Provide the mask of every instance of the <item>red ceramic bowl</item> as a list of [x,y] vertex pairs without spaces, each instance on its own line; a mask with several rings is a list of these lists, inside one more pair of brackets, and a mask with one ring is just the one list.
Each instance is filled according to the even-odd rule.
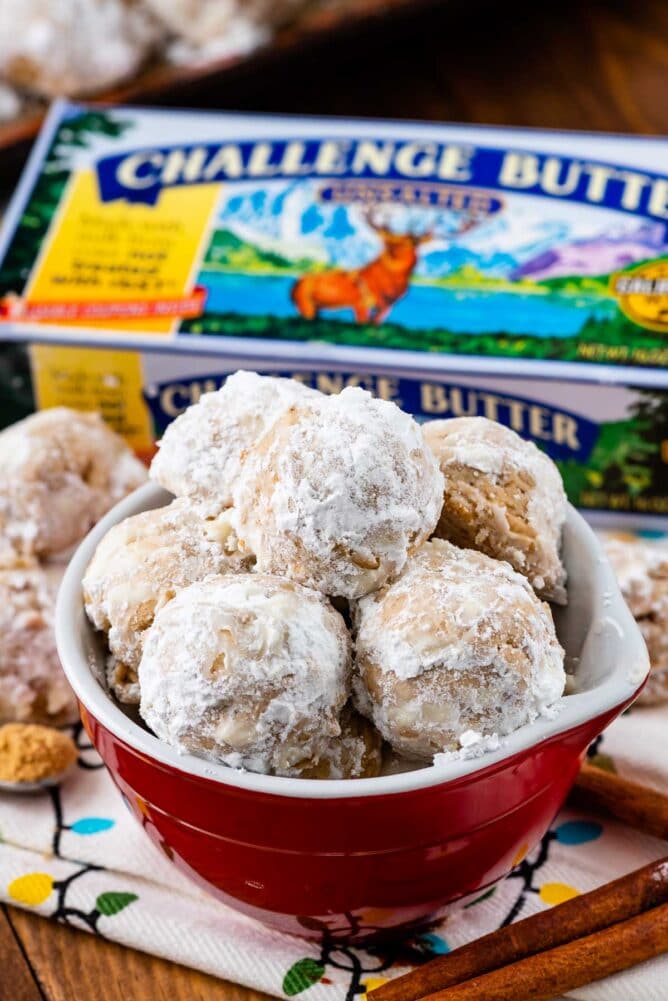
[[556,612],[558,634],[567,651],[571,680],[557,716],[521,728],[504,740],[500,748],[479,758],[370,779],[326,781],[292,779],[241,772],[173,751],[113,702],[100,682],[105,654],[83,611],[80,581],[97,543],[111,525],[136,512],[165,504],[170,496],[155,486],[146,486],[116,507],[90,534],[74,556],[61,587],[57,613],[58,648],[67,676],[78,698],[85,727],[137,821],[175,865],[224,902],[280,930],[310,937],[327,934],[355,942],[419,925],[500,880],[540,841],[567,795],[588,745],[635,697],[648,672],[647,651],[593,533],[573,508],[568,513],[563,554],[569,573],[569,606]]

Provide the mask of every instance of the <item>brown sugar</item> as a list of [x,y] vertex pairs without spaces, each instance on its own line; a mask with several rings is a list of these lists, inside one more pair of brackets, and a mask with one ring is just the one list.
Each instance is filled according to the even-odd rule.
[[35,782],[60,775],[73,763],[77,756],[77,750],[71,738],[61,731],[45,726],[33,724],[11,723],[0,727],[0,781],[9,782]]

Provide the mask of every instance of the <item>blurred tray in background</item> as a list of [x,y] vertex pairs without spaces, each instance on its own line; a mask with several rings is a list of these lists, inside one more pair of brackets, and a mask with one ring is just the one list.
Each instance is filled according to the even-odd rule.
[[[276,32],[269,42],[252,51],[205,60],[193,64],[179,65],[163,61],[153,61],[128,83],[86,99],[87,103],[164,103],[196,103],[198,96],[206,97],[206,106],[212,106],[212,90],[240,71],[256,71],[275,58],[295,53],[322,40],[334,37],[344,38],[347,33],[397,15],[436,5],[439,0],[327,0],[315,9],[309,10],[289,26]],[[31,109],[10,122],[0,124],[0,152],[16,151],[30,143],[39,131],[46,112],[44,107],[35,103]]]

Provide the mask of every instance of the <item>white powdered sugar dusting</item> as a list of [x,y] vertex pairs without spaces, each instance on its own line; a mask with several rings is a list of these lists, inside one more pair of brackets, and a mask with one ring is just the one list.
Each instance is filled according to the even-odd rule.
[[466,545],[508,562],[528,578],[540,596],[559,603],[566,603],[565,573],[560,557],[561,534],[566,515],[567,500],[560,474],[552,460],[533,443],[523,439],[509,428],[480,416],[427,422],[424,429],[425,438],[436,456],[445,479],[445,503],[437,534],[460,545]]
[[72,722],[77,718],[76,702],[62,671],[56,649],[54,633],[54,607],[56,590],[61,574],[54,570],[34,567],[0,571],[0,724],[13,721],[34,722],[59,726]]
[[342,618],[322,595],[283,579],[262,574],[216,576],[185,588],[157,614],[146,640],[139,668],[141,715],[157,736],[179,750],[256,771],[287,775],[299,774],[305,763],[317,758],[321,743],[340,733],[339,716],[349,694],[350,640]]
[[433,532],[442,505],[443,481],[434,458],[425,445],[418,425],[392,403],[376,399],[359,388],[346,388],[339,396],[323,397],[297,403],[276,422],[249,457],[233,490],[240,540],[256,555],[259,569],[282,573],[331,595],[353,598],[372,590],[400,572],[408,554],[415,549]]
[[433,760],[434,766],[439,767],[458,760],[472,760],[483,756],[488,753],[498,750],[502,747],[502,742],[497,733],[486,736],[477,731],[469,730],[459,736],[459,749],[454,751],[446,751],[435,753]]
[[108,671],[108,682],[117,697],[126,702],[139,702],[136,672],[141,656],[144,636],[156,612],[182,588],[209,575],[244,571],[249,563],[234,549],[225,548],[230,536],[216,531],[220,527],[217,521],[206,522],[194,511],[186,499],[177,499],[166,507],[137,514],[114,526],[102,539],[84,575],[83,588],[87,615],[96,628],[105,632],[111,655]]
[[262,376],[253,372],[239,371],[228,378],[220,390],[204,395],[168,426],[150,469],[150,478],[176,495],[189,497],[204,515],[214,515],[232,504],[232,491],[248,453],[275,421],[295,402],[319,396],[317,392],[293,380]]
[[135,0],[2,0],[0,7],[0,74],[12,83],[44,96],[74,96],[93,93],[127,79],[136,72],[163,34],[144,6]]
[[565,686],[564,653],[557,640],[549,606],[539,600],[526,580],[505,563],[435,538],[410,558],[399,580],[355,603],[357,677],[353,686],[359,711],[370,715],[385,738],[399,751],[427,758],[442,750],[459,750],[461,735],[469,731],[503,735],[534,719],[561,696]]
[[[612,565],[621,590],[635,615],[641,616],[656,613],[658,604],[668,605],[668,546],[654,542],[650,545],[633,537],[627,538],[613,534],[600,533],[602,538],[606,554]],[[656,582],[664,582],[664,585],[657,594]]]
[[142,463],[136,459],[121,437],[113,432],[96,413],[78,412],[61,406],[39,412],[0,432],[0,467],[4,471],[0,486],[0,533],[19,556],[42,556],[56,554],[79,542],[100,517],[127,494],[146,481],[147,473]]
[[[112,528],[99,544],[83,579],[85,607],[93,626],[107,635],[107,685],[119,700],[136,704],[147,727],[178,751],[254,772],[326,780],[378,776],[386,765],[383,740],[391,747],[392,768],[426,767],[497,751],[506,735],[541,716],[553,717],[562,705],[567,675],[550,608],[541,598],[565,599],[565,577],[559,554],[566,501],[557,469],[544,454],[506,428],[483,419],[436,420],[423,428],[395,405],[353,386],[329,397],[298,382],[239,371],[217,392],[206,394],[168,427],[151,468],[150,477],[177,496],[168,507],[139,514]],[[55,550],[47,496],[56,498],[57,525],[79,505],[85,523],[87,490],[118,498],[135,474],[136,459],[99,437],[91,454],[98,418],[84,414],[63,438],[64,410],[34,437],[21,427],[6,454],[29,487],[21,508],[10,485],[0,486],[0,564]],[[21,545],[12,542],[5,526],[10,524]]]
[[23,97],[15,90],[4,82],[0,82],[0,123],[7,122],[17,117],[21,112],[25,103]]
[[[296,14],[307,4],[308,0],[143,0],[147,7],[165,26],[175,38],[167,56],[182,62],[248,52],[269,39],[273,28],[288,20]],[[176,45],[176,54],[171,50]]]
[[[606,553],[615,572],[622,594],[637,622],[647,646],[651,667],[649,678],[638,699],[639,704],[652,704],[668,701],[668,544],[654,539],[650,545],[632,536],[612,533],[600,533]],[[640,683],[645,673],[646,665],[641,662],[629,666],[629,678],[634,683]]]
[[373,777],[381,773],[383,762],[382,737],[369,721],[347,704],[339,718],[340,734],[329,739],[320,741],[316,757],[300,766],[298,773],[301,777],[323,779],[346,779],[364,777]]

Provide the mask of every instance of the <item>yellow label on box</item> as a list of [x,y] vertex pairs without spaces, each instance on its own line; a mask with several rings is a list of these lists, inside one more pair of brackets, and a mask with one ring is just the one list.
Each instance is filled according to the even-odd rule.
[[57,406],[65,406],[84,411],[99,411],[107,422],[122,435],[133,449],[145,458],[149,457],[154,449],[151,417],[143,398],[143,374],[140,354],[134,352],[45,345],[31,345],[30,352],[36,407],[40,409]]
[[[668,140],[459,126],[237,115],[58,102],[51,112],[0,233],[0,429],[37,408],[62,404],[99,411],[145,456],[177,416],[241,367],[290,375],[327,392],[358,383],[422,420],[477,416],[497,421],[538,445],[559,466],[570,501],[620,525],[666,528],[668,506]],[[69,347],[28,347],[35,340]]]
[[668,333],[668,259],[646,262],[639,266],[613,276],[611,286],[618,298],[620,306],[625,315],[639,325],[664,333]]
[[[173,329],[176,315],[189,315],[182,298],[192,292],[193,269],[221,190],[220,183],[163,190],[156,205],[131,204],[123,200],[101,203],[94,172],[84,169],[73,176],[60,209],[55,217],[26,293],[27,311],[41,309],[50,323],[108,329],[112,318],[114,329],[169,334]],[[52,311],[59,303],[64,307],[61,315]],[[170,314],[169,303],[175,304],[175,311]]]

